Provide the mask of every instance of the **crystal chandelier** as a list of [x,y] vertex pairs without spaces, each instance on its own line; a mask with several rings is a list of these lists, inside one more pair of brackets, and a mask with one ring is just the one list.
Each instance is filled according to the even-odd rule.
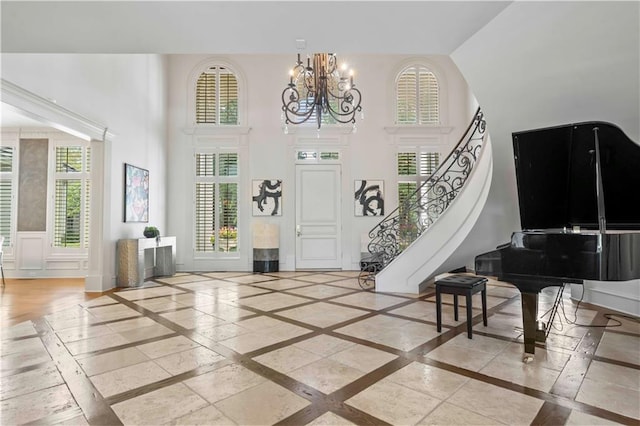
[[325,123],[334,122],[344,124],[352,123],[355,130],[355,112],[362,112],[360,91],[356,88],[353,79],[353,70],[347,73],[346,66],[338,70],[336,54],[328,53],[315,53],[313,57],[313,65],[309,56],[305,67],[302,62],[299,53],[295,67],[290,72],[290,82],[282,93],[282,108],[286,134],[288,130],[288,124],[301,124],[311,120],[315,120],[319,131],[325,115]]

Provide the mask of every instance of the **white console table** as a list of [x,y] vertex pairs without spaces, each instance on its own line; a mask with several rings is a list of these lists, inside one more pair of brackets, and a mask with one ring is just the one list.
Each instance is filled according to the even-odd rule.
[[159,276],[170,276],[175,274],[176,268],[176,237],[158,237],[156,238],[126,239],[122,239],[117,242],[117,268],[116,283],[118,287],[134,287],[141,286],[147,278]]

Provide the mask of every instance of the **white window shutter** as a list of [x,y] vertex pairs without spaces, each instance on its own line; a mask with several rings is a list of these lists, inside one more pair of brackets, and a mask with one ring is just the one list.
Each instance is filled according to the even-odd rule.
[[397,79],[396,88],[396,123],[402,125],[421,125],[440,124],[439,109],[440,100],[439,97],[439,87],[438,82],[434,74],[425,67],[417,65],[405,68],[400,74]]
[[230,125],[238,125],[238,81],[236,76],[229,69],[222,67],[212,66],[200,75],[196,84],[196,123],[201,124]]

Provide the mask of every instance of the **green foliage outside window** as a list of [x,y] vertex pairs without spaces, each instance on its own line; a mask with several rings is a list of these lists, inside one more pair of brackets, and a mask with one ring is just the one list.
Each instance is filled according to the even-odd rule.
[[197,252],[238,252],[238,246],[238,154],[234,152],[223,152],[216,153],[196,153],[196,185],[195,246]]

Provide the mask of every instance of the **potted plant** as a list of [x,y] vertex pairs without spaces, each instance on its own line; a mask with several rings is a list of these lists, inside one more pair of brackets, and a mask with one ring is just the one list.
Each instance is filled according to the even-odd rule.
[[237,230],[235,227],[231,227],[223,226],[219,231],[220,237],[223,239],[236,239],[237,237]]
[[160,237],[160,232],[156,227],[152,226],[146,226],[143,232],[143,235],[148,238]]
[[227,252],[237,250],[237,229],[233,226],[224,226],[219,229],[218,236],[220,238],[219,245],[219,250]]

